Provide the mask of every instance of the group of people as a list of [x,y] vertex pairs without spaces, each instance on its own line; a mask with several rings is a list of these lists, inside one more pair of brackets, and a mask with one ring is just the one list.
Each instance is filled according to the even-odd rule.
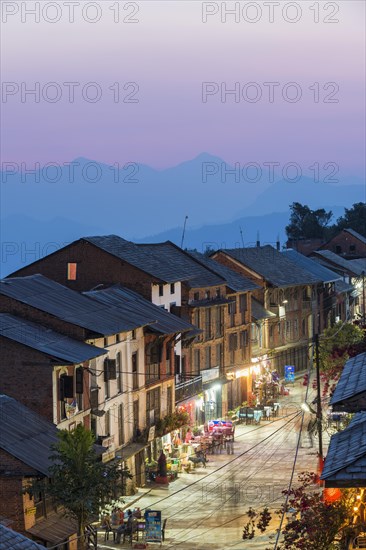
[[132,535],[133,529],[134,520],[141,519],[142,515],[140,508],[133,509],[133,511],[129,508],[125,514],[122,509],[114,508],[111,515],[107,514],[103,516],[102,521],[102,527],[110,531],[116,531],[116,543],[120,544],[122,536],[124,540],[126,536]]

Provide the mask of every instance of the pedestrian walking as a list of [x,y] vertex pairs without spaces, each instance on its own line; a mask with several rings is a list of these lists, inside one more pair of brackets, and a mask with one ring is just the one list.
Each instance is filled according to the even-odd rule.
[[234,454],[233,441],[233,440],[234,439],[230,438],[226,440],[226,448],[227,454]]

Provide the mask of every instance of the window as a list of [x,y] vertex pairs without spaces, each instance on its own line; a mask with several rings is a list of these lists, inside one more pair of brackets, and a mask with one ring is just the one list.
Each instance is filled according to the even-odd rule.
[[205,333],[206,339],[210,339],[212,337],[211,326],[211,311],[208,307],[205,312]]
[[340,245],[336,245],[335,248],[335,253],[337,254],[341,254],[342,252],[342,247]]
[[234,363],[235,357],[235,352],[237,348],[237,333],[233,333],[229,335],[229,345],[230,359],[231,363]]
[[121,340],[121,336],[119,332],[117,335],[116,333],[116,343],[119,343]]
[[223,350],[223,346],[221,343],[216,345],[216,366],[222,367]]
[[195,309],[194,314],[194,320],[193,324],[198,328],[200,327],[200,311],[199,309]]
[[175,283],[171,283],[170,286],[170,294],[174,294],[175,292]]
[[74,394],[73,377],[65,374],[61,374],[59,381],[59,390],[60,412],[60,418],[61,420],[66,418],[66,411],[65,400],[68,398],[73,398]]
[[136,432],[139,428],[139,401],[138,399],[133,402],[133,424],[135,435],[136,433]]
[[201,350],[197,349],[195,350],[194,351],[194,363],[195,373],[198,374],[199,374],[200,370],[200,351]]
[[116,355],[116,371],[117,389],[118,393],[121,393],[122,391],[122,369],[121,358],[121,354],[119,351]]
[[118,405],[118,442],[119,446],[123,445],[125,441],[124,434],[124,421],[123,408],[123,404]]
[[216,310],[216,337],[219,337],[223,335],[223,308],[221,307],[217,307]]
[[298,336],[298,321],[296,318],[294,321],[294,335],[297,336]]
[[108,359],[105,359],[104,362],[104,387],[105,399],[107,399],[110,397],[110,393],[109,374],[109,368]]
[[71,281],[75,281],[77,278],[77,263],[68,263],[67,266],[67,280]]
[[206,369],[210,369],[211,367],[211,348],[212,347],[208,346],[205,351],[206,355],[206,363],[205,367]]
[[77,404],[79,411],[83,409],[83,367],[80,367],[75,370],[75,389]]
[[164,286],[163,284],[159,284],[159,296],[163,296],[164,294]]
[[138,353],[136,352],[132,354],[132,368],[133,386],[133,390],[134,390],[138,389],[139,385],[138,380]]
[[195,300],[193,301],[198,301],[199,299],[199,292],[195,292],[194,295],[193,299]]
[[239,298],[239,302],[240,312],[245,312],[247,309],[247,295],[245,294],[241,294]]
[[155,424],[159,420],[160,416],[160,388],[156,388],[146,393],[146,423],[148,427]]
[[105,414],[105,436],[109,436],[110,434],[110,412],[108,409]]
[[206,291],[205,294],[205,299],[208,300],[210,299],[210,291]]
[[236,304],[236,300],[235,302],[229,303],[228,306],[228,311],[230,318],[230,327],[234,327],[235,325]]
[[302,332],[303,336],[306,336],[306,321],[304,318],[302,321]]
[[106,337],[104,338],[104,342],[103,346],[106,347],[108,346],[108,338]]
[[220,298],[221,292],[220,293],[220,288],[216,288],[216,298]]
[[249,341],[248,335],[248,331],[246,330],[240,332],[240,342],[241,356],[243,360],[246,356],[248,348],[248,339]]
[[133,340],[136,339],[136,330],[134,330],[136,329],[132,330],[131,337]]
[[356,249],[355,245],[350,245],[349,247],[349,251],[351,252],[355,252],[356,250]]
[[173,395],[172,386],[168,386],[167,389],[167,415],[172,414],[173,410]]
[[289,337],[290,335],[291,327],[291,323],[290,321],[286,321],[286,336]]

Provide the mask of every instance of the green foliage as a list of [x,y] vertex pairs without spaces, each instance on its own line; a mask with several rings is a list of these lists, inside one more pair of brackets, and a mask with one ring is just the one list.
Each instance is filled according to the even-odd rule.
[[339,322],[332,327],[325,330],[320,338],[319,345],[319,355],[321,371],[334,379],[338,377],[343,368],[346,361],[351,357],[362,352],[362,346],[365,340],[365,334],[362,329],[355,325],[347,323]]
[[345,208],[345,213],[343,217],[338,218],[336,226],[337,232],[343,229],[347,228],[351,228],[365,237],[366,237],[366,205],[364,202],[354,203],[351,209]]
[[188,413],[184,411],[174,411],[172,414],[166,415],[163,419],[159,419],[156,425],[156,429],[157,435],[163,435],[180,428],[189,424],[190,420],[190,417]]
[[86,525],[96,518],[99,512],[99,508],[113,496],[116,484],[124,480],[121,478],[131,477],[128,470],[120,471],[117,464],[103,464],[94,447],[94,438],[92,432],[80,425],[73,431],[61,430],[58,433],[59,442],[52,448],[53,452],[50,458],[53,462],[50,471],[51,484],[43,480],[42,486],[31,487],[28,492],[43,490],[46,495],[52,497],[55,504],[62,507],[66,515],[76,520],[78,525],[79,545],[80,549],[84,548],[83,534]]
[[[299,477],[300,486],[282,492],[288,497],[287,503],[282,505],[281,509],[276,512],[279,517],[287,516],[287,520],[282,525],[280,542],[276,549],[281,550],[332,550],[336,548],[334,541],[339,533],[345,533],[345,527],[350,523],[352,515],[352,495],[350,491],[343,491],[342,496],[338,501],[331,503],[326,502],[321,491],[314,490],[317,479],[316,473],[303,472]],[[256,529],[263,533],[268,529],[271,517],[267,507],[258,512],[250,508],[247,513],[248,521],[243,530],[243,539],[253,539],[256,535]]]
[[333,215],[331,211],[327,212],[323,209],[312,210],[306,205],[296,202],[289,206],[291,212],[289,225],[285,227],[288,238],[293,239],[325,238],[325,230]]

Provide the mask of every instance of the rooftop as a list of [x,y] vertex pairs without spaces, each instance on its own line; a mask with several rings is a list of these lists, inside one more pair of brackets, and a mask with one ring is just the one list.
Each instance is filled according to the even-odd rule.
[[61,319],[66,322],[86,329],[94,333],[106,336],[120,332],[132,330],[147,323],[146,316],[142,319],[125,317],[116,314],[103,304],[64,286],[39,274],[24,277],[8,278],[0,280],[0,295],[4,295]]
[[362,271],[366,271],[366,258],[363,258],[355,260],[348,260],[338,255],[331,251],[327,250],[318,250],[313,252],[315,258],[319,258],[320,260],[324,261],[329,265],[335,264],[334,265],[342,270],[355,276],[360,276],[362,273]]
[[315,276],[301,268],[276,249],[269,245],[264,246],[248,248],[225,249],[218,251],[231,257],[250,269],[265,279],[272,285],[280,288],[308,284],[313,284],[320,282],[320,278]]
[[106,350],[78,341],[35,323],[17,317],[10,314],[0,313],[0,336],[16,342],[50,356],[64,364],[76,364],[106,354]]
[[190,252],[190,255],[213,271],[214,271],[219,275],[225,280],[228,287],[235,292],[244,292],[253,290],[260,287],[251,281],[251,280],[227,267],[207,256],[198,252]]
[[130,319],[146,317],[150,320],[149,330],[163,334],[170,334],[187,332],[197,329],[193,325],[160,307],[150,302],[135,292],[119,285],[115,285],[106,289],[84,292],[85,295],[113,310],[118,315],[122,315],[132,318]]
[[192,288],[197,288],[224,284],[225,282],[220,276],[205,267],[191,256],[170,241],[154,244],[137,244],[127,241],[116,235],[103,236],[85,237],[82,240],[86,241],[151,275],[159,281],[166,283],[172,283],[180,281],[185,282]]
[[306,271],[310,273],[317,278],[323,282],[327,283],[336,281],[341,279],[340,275],[328,269],[320,264],[314,260],[292,249],[287,249],[282,251],[282,254],[301,268]]
[[258,301],[252,297],[251,302],[251,308],[252,318],[255,320],[259,320],[267,318],[276,317],[276,314],[269,311],[265,309],[263,305]]
[[0,550],[44,550],[45,547],[32,541],[32,540],[26,537],[21,534],[14,531],[0,524]]
[[366,486],[366,412],[359,412],[353,419],[347,428],[331,437],[329,448],[321,478],[325,480],[328,487],[357,487]]
[[345,365],[337,385],[330,402],[334,410],[338,411],[355,412],[362,410],[366,410],[366,351],[348,360]]
[[49,468],[52,464],[50,457],[52,445],[58,442],[56,426],[9,396],[0,393],[0,415],[1,419],[0,442],[0,448],[4,450],[35,470],[46,476],[48,475]]

